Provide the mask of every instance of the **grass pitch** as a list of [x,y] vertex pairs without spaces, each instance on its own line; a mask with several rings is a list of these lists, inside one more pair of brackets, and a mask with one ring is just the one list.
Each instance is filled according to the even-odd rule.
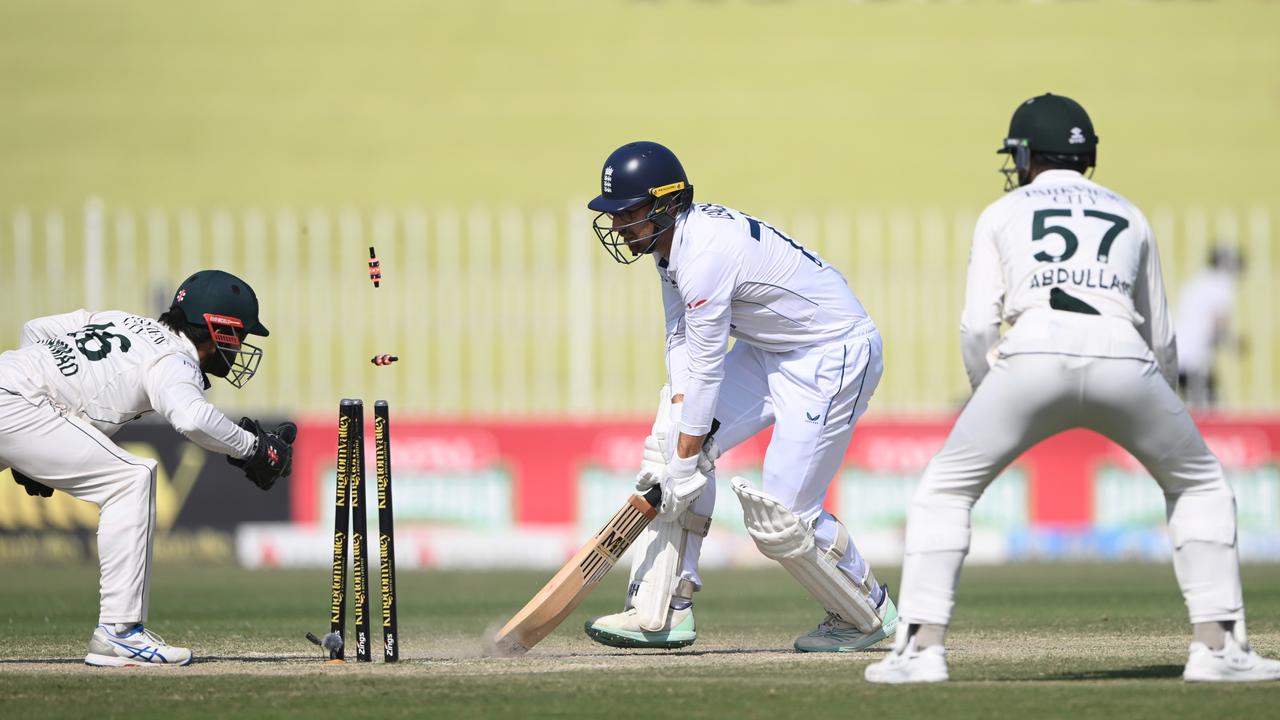
[[[861,669],[884,651],[842,656],[796,654],[789,649],[793,636],[812,627],[821,614],[781,570],[711,572],[698,599],[699,643],[683,651],[617,651],[593,644],[579,630],[586,616],[615,610],[625,577],[618,571],[565,624],[524,659],[483,658],[483,640],[545,582],[547,573],[405,573],[401,579],[402,664],[326,667],[302,633],[324,629],[327,597],[324,572],[251,572],[228,568],[157,568],[150,624],[174,643],[193,646],[199,661],[188,668],[119,671],[91,669],[80,664],[96,608],[96,572],[92,567],[7,567],[0,593],[0,620],[9,629],[0,656],[0,717],[381,717],[718,717],[934,717],[1265,716],[1280,698],[1280,685],[1197,688],[1179,680],[1189,633],[1170,567],[1158,565],[1096,566],[1058,564],[966,569],[950,642],[953,683],[939,687],[885,688],[864,683]],[[1244,570],[1253,644],[1266,654],[1280,656],[1280,568],[1256,566]],[[896,571],[881,572],[896,585]]]

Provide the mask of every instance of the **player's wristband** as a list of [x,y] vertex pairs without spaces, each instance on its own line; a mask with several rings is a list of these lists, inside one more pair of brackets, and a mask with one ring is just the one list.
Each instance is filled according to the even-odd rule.
[[685,478],[693,476],[697,470],[699,454],[696,454],[688,458],[682,458],[677,455],[670,460],[667,466],[668,475],[673,478]]

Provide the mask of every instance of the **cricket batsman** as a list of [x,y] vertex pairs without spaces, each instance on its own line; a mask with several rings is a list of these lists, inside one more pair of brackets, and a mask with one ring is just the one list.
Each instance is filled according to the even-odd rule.
[[187,665],[193,660],[190,649],[169,645],[146,627],[156,516],[156,461],[128,454],[109,438],[125,424],[154,411],[199,447],[225,455],[264,491],[289,474],[296,427],[288,422],[269,433],[248,417],[234,423],[205,400],[209,374],[241,387],[254,375],[263,351],[245,341],[248,335],[267,336],[253,289],[242,280],[221,270],[203,270],[188,277],[176,291],[170,308],[155,320],[119,311],[78,311],[31,320],[23,327],[19,349],[0,354],[0,471],[7,467],[29,495],[49,497],[56,489],[99,506],[100,611],[84,663],[102,667]]
[[762,554],[783,565],[826,610],[825,620],[794,642],[799,651],[856,651],[870,646],[894,631],[896,608],[839,520],[821,507],[829,485],[843,461],[856,422],[865,411],[884,371],[880,333],[840,272],[815,253],[762,220],[721,205],[693,203],[693,188],[678,158],[667,148],[654,142],[633,142],[616,149],[603,164],[601,194],[588,204],[598,214],[593,227],[605,249],[621,264],[651,256],[660,280],[666,320],[666,361],[669,377],[650,436],[646,440],[636,491],[662,486],[660,513],[637,541],[625,611],[588,621],[585,632],[599,643],[620,647],[681,647],[696,641],[692,594],[702,586],[697,563],[715,502],[714,459],[771,425],[774,431],[764,460],[762,489],[735,478],[733,489],[741,502],[747,527]]
[[[1072,428],[1088,428],[1113,440],[1140,461],[1164,491],[1175,572],[1193,629],[1183,677],[1188,681],[1248,681],[1280,679],[1280,662],[1260,657],[1248,644],[1239,568],[1235,498],[1221,467],[1174,390],[1179,370],[1156,242],[1144,214],[1124,197],[1084,176],[1096,163],[1097,134],[1083,106],[1066,97],[1048,94],[1026,100],[1015,110],[1001,152],[1010,155],[1005,195],[980,214],[973,236],[961,330],[962,358],[974,391],[939,453],[929,462],[909,507],[897,639],[890,655],[865,669],[866,680],[878,683],[942,682],[949,677],[943,638],[951,617],[961,565],[970,545],[970,510],[990,482],[1012,461],[1042,439]],[[1011,328],[1001,337],[1002,321]]]

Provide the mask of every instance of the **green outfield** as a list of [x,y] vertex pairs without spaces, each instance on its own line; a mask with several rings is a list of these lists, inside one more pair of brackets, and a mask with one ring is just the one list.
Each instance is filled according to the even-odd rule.
[[[764,216],[841,269],[882,331],[890,363],[871,412],[950,412],[969,392],[954,345],[968,237],[977,211],[1000,194],[998,147],[1016,103],[1046,91],[1072,95],[1090,110],[1101,138],[1097,179],[1136,200],[1154,220],[1171,301],[1215,241],[1241,246],[1250,260],[1237,305],[1248,352],[1222,353],[1224,401],[1231,410],[1266,413],[1280,404],[1280,356],[1272,321],[1280,243],[1272,169],[1280,164],[1280,3],[1255,0],[1200,2],[977,0],[954,2],[811,0],[378,0],[368,3],[37,0],[0,2],[0,285],[9,288],[11,313],[0,319],[0,347],[9,347],[25,319],[93,304],[150,313],[191,269],[219,264],[242,273],[264,297],[264,316],[291,330],[273,335],[256,393],[213,397],[247,412],[319,412],[347,393],[384,393],[415,414],[502,416],[640,414],[663,373],[651,275],[616,268],[594,245],[582,201],[597,191],[601,162],[621,142],[642,138],[662,141],[680,155],[700,198]],[[388,280],[378,296],[384,318],[353,333],[342,324],[365,318],[364,249],[378,238]],[[87,248],[86,198],[101,197],[105,230],[101,262]],[[395,370],[374,369],[367,358],[390,351],[403,357]]]
[[1143,203],[1245,203],[1272,198],[1269,169],[1280,163],[1276,77],[1280,75],[1280,4],[1273,2],[921,2],[622,0],[380,1],[355,5],[300,0],[197,2],[8,0],[0,8],[0,203],[76,207],[93,192],[115,205],[272,206],[279,204],[560,205],[594,192],[600,163],[612,148],[635,137],[661,140],[681,155],[702,197],[749,209],[985,203],[1000,190],[994,153],[1016,103],[1047,90],[1075,96],[1091,109],[1102,139],[1100,177]]
[[[698,600],[699,643],[681,652],[622,652],[592,644],[577,628],[589,614],[613,611],[625,578],[617,572],[555,633],[523,660],[481,657],[482,640],[539,587],[547,573],[405,573],[401,580],[401,665],[325,667],[302,633],[322,630],[327,617],[327,580],[324,572],[250,572],[227,568],[158,567],[152,601],[152,626],[172,642],[192,645],[200,660],[190,667],[147,671],[86,669],[80,662],[97,606],[94,568],[5,566],[6,582],[0,585],[0,621],[8,629],[0,654],[0,715],[7,717],[374,717],[780,718],[785,717],[1104,717],[1265,717],[1280,699],[1280,686],[1188,687],[1179,678],[1189,633],[1171,569],[1163,565],[1042,565],[967,569],[962,583],[951,641],[952,683],[944,687],[886,688],[865,684],[861,670],[878,652],[846,656],[801,655],[789,651],[791,637],[819,620],[813,604],[782,571],[712,571]],[[1280,656],[1280,568],[1255,566],[1243,570],[1252,639],[1263,653]],[[896,571],[882,572],[894,584]]]

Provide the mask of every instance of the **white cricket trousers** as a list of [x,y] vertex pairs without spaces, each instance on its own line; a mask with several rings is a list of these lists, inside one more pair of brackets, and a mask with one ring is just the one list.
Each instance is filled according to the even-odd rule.
[[[768,352],[739,341],[726,356],[724,378],[718,395],[715,417],[720,423],[714,440],[725,452],[773,424],[773,433],[763,461],[763,490],[785,504],[805,523],[815,523],[816,543],[820,550],[827,550],[836,539],[837,521],[822,508],[829,486],[841,466],[857,420],[865,411],[883,373],[883,350],[879,332],[868,322],[840,341],[781,353]],[[697,568],[703,538],[690,532],[682,565],[682,576],[702,587]],[[864,581],[868,568],[853,541],[838,566],[856,582]],[[693,513],[711,516],[715,505],[715,480],[710,478],[705,490],[692,506]],[[673,394],[683,390],[673,387]]]
[[969,548],[971,508],[991,480],[1029,447],[1050,436],[1071,428],[1089,428],[1116,442],[1144,465],[1164,491],[1176,575],[1193,623],[1244,619],[1236,538],[1235,500],[1216,457],[1210,452],[1188,412],[1152,362],[1133,359],[1095,358],[1055,354],[1024,354],[998,360],[961,413],[940,452],[929,462],[909,507],[899,612],[904,624],[949,624],[962,561]]
[[34,402],[0,387],[0,468],[11,467],[51,487],[98,506],[100,511],[97,538],[100,566],[100,623],[145,622],[147,618],[152,554],[156,514],[155,502],[157,462],[126,453],[87,421],[62,415],[48,400]]

